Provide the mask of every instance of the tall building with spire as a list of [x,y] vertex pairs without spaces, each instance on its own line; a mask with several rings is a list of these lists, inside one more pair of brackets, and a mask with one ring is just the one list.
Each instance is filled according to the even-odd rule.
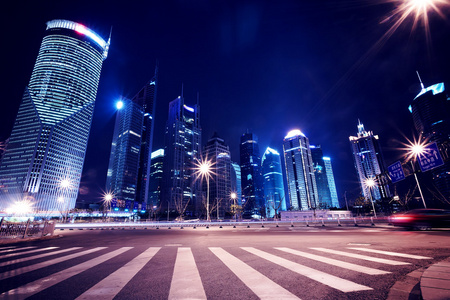
[[[210,203],[216,208],[216,213],[211,214],[213,218],[223,219],[226,213],[230,211],[230,202],[232,189],[231,188],[231,162],[230,151],[228,146],[223,139],[218,136],[216,132],[208,141],[204,148],[203,156],[212,163],[212,173],[210,181],[209,194]],[[204,186],[202,191],[207,192],[206,186]]]
[[105,40],[96,33],[82,24],[66,20],[53,20],[47,22],[47,26],[29,84],[25,89],[17,117],[13,127],[8,147],[0,168],[0,209],[5,209],[14,202],[27,198],[31,203],[34,211],[59,212],[74,208],[77,197],[98,86],[103,61],[106,59],[110,42]]
[[[435,142],[444,161],[444,165],[431,170],[430,172],[435,189],[438,193],[440,199],[444,198],[447,202],[450,198],[450,103],[450,99],[443,83],[438,83],[425,88],[421,80],[422,90],[413,100],[408,110],[411,112],[415,127],[422,139],[422,141]],[[446,201],[438,201],[442,204]]]
[[263,179],[261,169],[261,159],[259,150],[258,139],[255,134],[247,132],[240,137],[240,159],[243,201],[242,201],[244,217],[260,216],[265,214],[265,206],[263,186]]
[[280,153],[269,147],[268,147],[264,153],[262,159],[262,172],[264,179],[264,188],[265,202],[267,217],[273,217],[281,211],[285,211],[287,210],[285,193],[281,163]]
[[319,208],[319,204],[317,188],[313,162],[308,138],[299,130],[292,130],[284,137],[283,145],[286,169],[288,189],[291,206],[292,210],[306,210],[317,209]]
[[192,107],[185,104],[183,94],[169,103],[169,113],[167,122],[165,135],[164,164],[164,185],[162,198],[164,202],[162,208],[164,210],[176,210],[180,211],[186,208],[186,214],[190,215],[194,215],[202,209],[202,200],[199,192],[199,182],[195,176],[194,167],[195,162],[200,159],[201,147],[200,107],[198,103]]
[[[374,135],[372,131],[366,131],[363,124],[358,120],[358,129],[357,136],[350,136],[349,139],[351,144],[355,167],[357,172],[363,196],[367,199],[371,199],[375,201],[390,197],[389,186],[381,181],[377,180],[378,176],[386,172],[384,161],[382,154],[378,135]],[[367,185],[367,180],[375,180],[376,184],[373,188]]]

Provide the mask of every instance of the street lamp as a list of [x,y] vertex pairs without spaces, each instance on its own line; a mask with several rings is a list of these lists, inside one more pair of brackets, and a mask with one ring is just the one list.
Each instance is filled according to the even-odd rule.
[[234,192],[232,192],[230,196],[233,201],[234,204],[233,209],[234,216],[235,218],[235,222],[236,220],[236,202],[237,194]]
[[412,166],[412,170],[418,187],[421,197],[424,207],[427,208],[423,195],[418,179],[414,166],[414,163],[417,159],[417,157],[424,154],[426,150],[425,149],[425,144],[423,143],[415,143],[410,145],[409,150],[409,156],[410,156],[415,159],[414,160],[410,160]]
[[376,212],[372,196],[372,192],[371,190],[376,184],[374,179],[372,178],[367,178],[365,181],[365,185],[369,188],[369,192],[370,198],[372,205],[374,213],[374,217],[377,218]]
[[107,212],[106,210],[107,216],[105,217],[108,217],[108,212],[111,208],[111,202],[113,198],[113,195],[110,193],[106,193],[103,198],[104,199],[104,203],[108,204],[107,205]]
[[212,168],[213,164],[210,160],[206,159],[202,159],[202,161],[197,161],[197,163],[195,163],[196,168],[195,166],[196,171],[195,172],[199,177],[204,178],[206,177],[207,181],[207,203],[206,207],[207,213],[207,221],[211,221],[210,215],[209,204],[209,179],[210,179],[212,174],[213,174]]

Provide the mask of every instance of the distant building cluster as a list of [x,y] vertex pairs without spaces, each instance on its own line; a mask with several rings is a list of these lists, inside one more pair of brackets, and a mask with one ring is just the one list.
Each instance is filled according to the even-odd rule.
[[[309,139],[299,130],[292,130],[278,143],[261,152],[256,134],[248,131],[240,135],[239,163],[224,140],[216,132],[203,146],[199,103],[187,105],[183,94],[170,102],[165,130],[164,149],[153,150],[153,137],[156,105],[158,81],[158,66],[154,75],[132,99],[122,99],[118,102],[105,189],[109,196],[109,208],[116,211],[152,212],[172,218],[177,217],[224,219],[238,216],[244,218],[276,217],[283,211],[311,212],[340,208],[331,158],[324,155],[321,145],[311,145]],[[16,203],[28,202],[34,212],[52,215],[75,208],[102,64],[107,57],[110,43],[85,26],[68,20],[49,20],[29,84],[25,88],[18,114],[9,139],[0,144],[0,211],[6,211]],[[424,142],[436,144],[442,163],[430,169],[433,184],[438,188],[439,196],[447,202],[450,198],[450,102],[442,82],[421,90],[409,107],[415,127]],[[359,121],[356,135],[349,138],[363,199],[370,200],[375,211],[377,204],[389,203],[392,198],[391,185],[396,181],[384,161],[378,136],[369,131]],[[412,173],[416,174],[420,166],[425,174],[423,164],[435,161],[433,157],[424,159],[419,155],[412,163]],[[397,164],[405,167],[409,161]]]

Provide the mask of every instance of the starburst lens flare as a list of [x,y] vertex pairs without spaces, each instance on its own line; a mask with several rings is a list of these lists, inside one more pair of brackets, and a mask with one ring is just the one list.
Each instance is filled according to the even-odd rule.
[[368,178],[370,179],[366,179],[365,184],[367,187],[371,188],[376,185],[375,184],[375,183],[374,179]]

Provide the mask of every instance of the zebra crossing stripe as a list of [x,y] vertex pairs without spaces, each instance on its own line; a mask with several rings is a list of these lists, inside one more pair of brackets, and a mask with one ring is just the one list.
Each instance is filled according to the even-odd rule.
[[24,299],[42,291],[71,277],[72,277],[86,270],[96,266],[106,261],[133,248],[131,247],[123,247],[116,250],[105,254],[69,268],[27,284],[19,287],[15,289],[10,290],[0,295],[0,298],[9,298],[9,296],[14,296],[11,298],[18,299]]
[[52,265],[58,263],[74,258],[81,256],[101,250],[107,248],[105,247],[98,247],[91,249],[65,256],[46,261],[32,265],[1,273],[0,274],[0,280],[1,280],[16,276],[32,271]]
[[334,250],[323,248],[316,248],[312,247],[309,249],[311,249],[328,253],[340,255],[353,258],[366,260],[385,264],[392,265],[408,265],[411,263],[397,261],[386,259],[372,257],[358,254],[350,253],[342,251]]
[[23,252],[13,253],[4,255],[0,258],[7,258],[15,256],[24,255],[39,252],[55,249],[60,247],[47,247],[45,248],[41,248],[27,251]]
[[[6,253],[16,251],[24,250],[29,249],[33,249],[37,247],[35,246],[29,246],[31,247],[16,248],[4,250],[0,251],[0,253]],[[0,256],[1,259],[4,256]]]
[[178,249],[169,295],[168,299],[207,299],[199,273],[191,249],[187,247],[179,247]]
[[300,251],[282,247],[275,247],[275,249],[282,251],[299,256],[307,258],[328,264],[354,271],[370,275],[381,275],[391,273],[391,272],[376,269],[362,266],[342,261],[329,258],[322,256],[311,254]]
[[372,288],[349,281],[305,266],[299,264],[285,259],[271,254],[251,247],[242,247],[240,248],[269,261],[299,274],[307,277],[311,279],[339,290],[343,292],[352,292],[359,291],[372,290]]
[[348,249],[358,250],[363,251],[381,254],[392,256],[396,256],[400,257],[416,259],[434,259],[431,257],[427,257],[423,256],[413,255],[408,254],[400,253],[385,251],[378,250],[374,249],[366,248],[348,247]]
[[216,247],[210,247],[209,249],[248,287],[261,299],[265,300],[278,299],[299,299],[299,298],[259,272],[224,250],[224,249]]
[[96,300],[105,299],[113,299],[134,276],[143,268],[146,264],[162,247],[150,247],[145,251],[122,267],[101,281],[85,292],[76,299],[91,299],[95,298]]
[[80,249],[83,247],[71,247],[73,248],[69,248],[56,251],[52,252],[48,252],[46,253],[28,257],[14,260],[7,261],[2,263],[0,263],[0,267],[23,262],[49,256],[54,255],[55,255],[71,251]]
[[18,250],[13,248],[16,248],[16,246],[9,246],[7,247],[1,247],[0,253],[10,252],[14,250]]

